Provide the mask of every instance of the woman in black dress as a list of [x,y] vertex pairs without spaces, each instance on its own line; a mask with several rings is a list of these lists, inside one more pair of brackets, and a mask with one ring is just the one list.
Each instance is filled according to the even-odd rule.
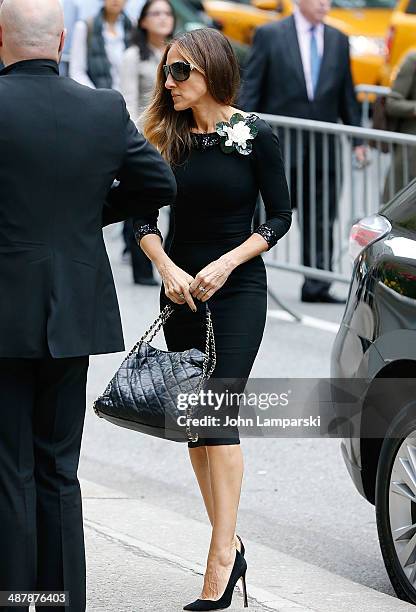
[[[266,271],[260,254],[271,248],[289,229],[291,222],[291,208],[278,139],[267,124],[254,115],[247,115],[232,107],[239,87],[239,69],[233,50],[225,37],[216,30],[205,28],[180,35],[169,44],[159,67],[154,98],[143,118],[144,134],[172,166],[179,190],[174,207],[174,238],[167,253],[163,250],[156,216],[135,220],[135,233],[140,246],[156,266],[162,278],[161,307],[173,302],[178,305],[164,328],[168,350],[179,351],[194,347],[204,350],[205,302],[209,304],[212,315],[217,357],[212,379],[236,379],[241,392],[249,375],[261,342],[266,319],[267,297]],[[183,608],[190,610],[211,610],[230,606],[233,586],[245,573],[244,546],[235,531],[243,472],[243,461],[237,428],[230,428],[220,437],[209,436],[188,443],[191,460],[212,527],[212,535],[201,598]],[[260,190],[267,212],[266,223],[252,231],[251,223]]]

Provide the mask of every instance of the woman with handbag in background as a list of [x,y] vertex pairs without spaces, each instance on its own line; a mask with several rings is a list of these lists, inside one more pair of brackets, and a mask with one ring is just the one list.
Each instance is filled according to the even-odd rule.
[[[215,29],[204,28],[180,35],[168,45],[159,67],[154,97],[143,118],[143,133],[171,165],[177,181],[178,193],[174,208],[174,237],[168,254],[164,251],[156,215],[136,220],[134,224],[137,241],[162,276],[161,307],[175,304],[175,314],[165,323],[164,332],[169,351],[182,351],[194,347],[204,349],[205,306],[208,300],[211,312],[216,346],[216,362],[213,379],[234,379],[239,392],[243,391],[261,342],[266,319],[267,297],[266,271],[260,254],[271,248],[289,230],[292,212],[278,140],[268,125],[256,116],[242,113],[232,106],[239,88],[239,67],[234,53],[227,39]],[[245,574],[247,565],[241,540],[235,533],[243,472],[243,463],[238,428],[227,426],[222,437],[207,436],[188,443],[190,457],[212,527],[212,534],[201,597],[185,606],[184,610],[212,610],[230,607],[234,585],[242,578],[246,606]],[[259,191],[262,195],[266,210],[266,222],[252,231],[251,222]],[[231,417],[238,415],[238,406],[232,409]]]
[[[125,99],[130,116],[140,126],[139,117],[149,103],[156,79],[158,65],[166,48],[167,41],[173,36],[176,21],[173,8],[168,0],[148,0],[143,6],[137,22],[137,27],[132,31],[131,44],[124,53],[121,69],[121,91]],[[130,252],[134,283],[141,285],[158,285],[153,275],[152,264],[136,243],[131,220],[126,220],[124,224],[123,234],[126,245],[126,252]]]

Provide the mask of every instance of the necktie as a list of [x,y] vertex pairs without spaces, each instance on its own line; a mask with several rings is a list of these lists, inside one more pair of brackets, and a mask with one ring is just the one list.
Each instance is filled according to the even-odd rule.
[[321,62],[321,58],[318,51],[318,46],[316,36],[316,26],[312,26],[310,30],[311,34],[310,41],[310,51],[311,71],[313,94],[315,96],[316,89],[318,82]]

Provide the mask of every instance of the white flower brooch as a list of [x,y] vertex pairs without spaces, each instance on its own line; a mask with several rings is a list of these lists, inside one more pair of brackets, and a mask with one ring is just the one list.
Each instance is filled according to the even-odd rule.
[[257,136],[258,132],[257,128],[254,125],[247,122],[248,117],[246,118],[239,113],[236,113],[231,116],[229,122],[220,122],[216,124],[216,132],[221,137],[220,142],[221,150],[225,153],[231,153],[235,150],[242,155],[249,155],[252,151],[252,140]]

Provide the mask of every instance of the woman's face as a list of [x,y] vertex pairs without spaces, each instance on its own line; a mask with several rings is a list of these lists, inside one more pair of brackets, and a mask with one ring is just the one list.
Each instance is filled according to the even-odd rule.
[[[169,90],[173,100],[174,108],[177,111],[183,111],[195,107],[205,98],[209,95],[205,78],[200,72],[195,69],[191,71],[189,79],[185,81],[175,81],[170,72],[164,86]],[[177,61],[187,61],[179,52],[174,44],[168,52],[166,63],[169,65]]]
[[149,34],[161,37],[161,38],[165,39],[173,33],[174,25],[174,17],[170,5],[164,0],[155,0],[150,6],[145,17],[141,21],[140,26]]
[[104,3],[104,7],[107,14],[112,15],[119,15],[124,9],[126,2],[126,0],[105,0]]

